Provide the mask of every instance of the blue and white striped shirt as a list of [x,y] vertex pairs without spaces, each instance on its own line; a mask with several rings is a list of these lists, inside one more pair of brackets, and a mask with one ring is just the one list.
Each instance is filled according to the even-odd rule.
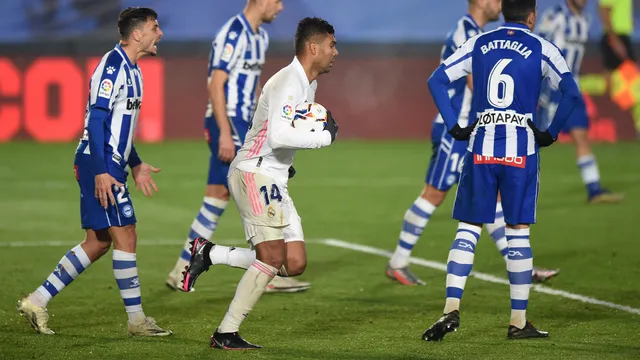
[[[446,77],[450,83],[473,73],[473,108],[477,113],[478,123],[471,136],[468,150],[478,155],[497,157],[511,157],[533,155],[537,150],[533,132],[526,122],[530,119],[534,121],[542,80],[548,77],[551,88],[557,89],[561,80],[566,76],[571,75],[567,64],[558,48],[546,40],[530,32],[528,28],[522,24],[508,23],[499,28],[470,39],[442,64],[433,76]],[[456,118],[447,111],[443,116],[450,130],[455,124]]]
[[[269,43],[269,39],[266,31],[261,26],[256,34],[243,14],[241,13],[227,21],[218,33],[212,44],[212,48],[209,59],[208,76],[208,85],[214,70],[223,70],[229,74],[228,80],[224,87],[227,109],[227,116],[231,119],[250,122],[256,105],[257,94],[256,90],[264,63],[266,51]],[[206,117],[214,116],[210,99],[206,113]],[[244,138],[244,133],[240,138]]]
[[571,71],[577,80],[585,51],[585,45],[588,40],[589,25],[590,21],[586,15],[573,13],[565,4],[555,6],[545,11],[542,15],[539,28],[540,35],[560,48]]
[[90,92],[85,115],[85,131],[76,152],[84,154],[90,154],[88,125],[92,108],[98,108],[108,111],[109,115],[105,121],[104,136],[104,155],[107,168],[114,166],[124,168],[128,163],[133,145],[133,139],[142,104],[143,92],[143,81],[142,74],[137,64],[133,65],[119,44],[115,48],[104,55],[92,76],[90,82]]
[[[441,52],[441,64],[470,38],[483,32],[470,15],[467,14],[458,21],[454,30],[448,34],[447,38]],[[462,78],[451,83],[448,90],[452,105],[458,116],[458,122],[461,127],[467,126],[469,117],[471,111],[472,97],[472,92],[467,86],[466,78]],[[436,123],[444,123],[442,118],[439,114],[434,121]]]

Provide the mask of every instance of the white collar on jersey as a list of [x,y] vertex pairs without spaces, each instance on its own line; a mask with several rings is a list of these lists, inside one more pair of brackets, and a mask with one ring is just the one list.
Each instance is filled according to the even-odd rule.
[[532,32],[531,31],[526,25],[520,23],[516,23],[506,22],[498,28],[503,29],[523,30],[528,32]]
[[297,57],[294,57],[294,58],[291,64],[295,70],[304,88],[316,86],[316,80],[312,81],[314,82],[309,83],[308,78],[304,69],[302,65],[299,61]]

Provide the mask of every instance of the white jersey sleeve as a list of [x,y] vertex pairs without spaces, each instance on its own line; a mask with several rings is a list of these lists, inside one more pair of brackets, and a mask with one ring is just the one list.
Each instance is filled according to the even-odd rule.
[[331,145],[331,136],[328,131],[312,132],[306,132],[298,131],[292,127],[292,122],[294,117],[296,105],[303,104],[306,100],[302,91],[295,82],[281,82],[272,88],[268,98],[269,118],[270,119],[267,131],[267,141],[269,146],[273,149],[311,149],[324,147]]
[[545,40],[542,39],[542,74],[544,77],[549,79],[549,84],[553,90],[557,90],[563,74],[570,73],[569,68],[559,49],[554,45]]
[[116,100],[119,96],[126,83],[126,75],[123,66],[123,58],[115,51],[110,51],[103,59],[93,73],[90,83],[90,97],[89,106],[100,108],[111,111]]
[[455,53],[445,60],[442,65],[447,76],[451,82],[471,74],[472,70],[472,55],[477,37],[474,37],[465,42],[462,46],[457,49]]

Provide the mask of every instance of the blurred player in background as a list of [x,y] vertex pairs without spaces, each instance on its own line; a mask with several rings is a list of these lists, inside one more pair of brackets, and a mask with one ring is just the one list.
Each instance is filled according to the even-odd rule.
[[[404,285],[424,285],[425,283],[409,270],[409,260],[412,250],[434,212],[444,201],[448,192],[458,181],[468,141],[456,141],[450,134],[446,133],[442,118],[439,113],[432,127],[433,154],[430,161],[425,181],[425,186],[421,194],[406,212],[396,249],[387,266],[386,275]],[[469,0],[469,12],[459,20],[454,30],[448,35],[441,54],[442,63],[470,38],[483,32],[482,28],[487,24],[498,20],[501,12],[501,0]],[[472,76],[451,82],[449,93],[458,122],[462,126],[468,126],[470,117],[476,119],[472,107]],[[496,218],[494,223],[485,225],[505,260],[507,256],[507,240],[505,236],[505,226],[502,205],[499,200],[496,209]],[[542,282],[556,275],[559,271],[535,268],[533,277],[535,282]]]
[[153,191],[158,191],[151,174],[161,171],[141,161],[133,142],[133,138],[143,99],[143,78],[136,61],[145,56],[158,54],[156,45],[164,35],[158,25],[156,12],[152,9],[135,7],[123,10],[119,15],[118,28],[121,38],[120,43],[103,57],[93,74],[90,83],[90,93],[85,116],[85,131],[76,152],[74,168],[80,191],[81,227],[86,230],[85,240],[68,252],[41,286],[28,296],[18,302],[17,308],[38,332],[45,334],[55,334],[48,326],[47,303],[68,285],[91,264],[101,258],[113,244],[113,271],[128,317],[128,331],[130,335],[153,336],[172,335],[171,331],[158,327],[152,317],[146,317],[142,309],[140,284],[136,262],[136,218],[126,182],[128,174],[126,167],[130,167],[137,188],[146,196],[151,196]]
[[[567,0],[565,4],[554,6],[543,13],[539,29],[540,35],[557,46],[562,52],[577,83],[579,80],[579,73],[585,50],[585,45],[588,40],[589,21],[583,13],[587,0]],[[622,196],[613,193],[601,187],[598,165],[590,147],[588,138],[589,120],[584,102],[580,102],[580,107],[575,110],[562,131],[570,133],[575,143],[577,162],[583,182],[587,190],[587,195],[589,203],[614,203],[622,200]],[[542,128],[546,127],[553,118],[558,107],[562,95],[557,91],[551,91],[548,86],[544,86],[540,97],[539,120]]]
[[[606,79],[608,89],[611,90],[611,78],[612,72],[619,68],[624,62],[629,60],[635,63],[636,59],[633,49],[632,38],[634,31],[634,0],[598,0],[599,4],[599,12],[603,34],[601,42],[601,53],[603,64],[605,70],[604,74]],[[640,122],[636,119],[635,124],[638,138],[640,136]]]
[[[271,23],[283,8],[282,0],[248,0],[243,12],[229,19],[219,32],[213,42],[210,56],[207,82],[208,86],[209,100],[205,117],[205,136],[211,151],[207,186],[204,199],[199,213],[194,220],[180,256],[177,261],[166,282],[168,286],[176,290],[183,290],[181,284],[182,274],[191,259],[190,243],[198,237],[211,239],[221,217],[229,202],[229,192],[226,178],[230,163],[245,139],[260,91],[259,81],[269,43],[268,33],[260,26],[264,23]],[[214,264],[220,264],[247,269],[255,258],[255,252],[249,249],[229,247],[218,245],[211,255]],[[288,278],[277,277],[268,285],[267,292],[293,292],[307,290],[311,284]]]
[[[226,349],[255,349],[261,347],[247,342],[238,333],[239,327],[264,292],[269,282],[278,274],[282,276],[296,276],[302,274],[306,267],[307,259],[301,220],[289,195],[287,185],[289,173],[296,150],[321,148],[331,145],[336,137],[338,128],[329,112],[324,131],[304,132],[292,127],[296,106],[306,102],[314,102],[318,76],[329,72],[338,53],[333,28],[328,22],[318,18],[305,18],[299,22],[295,38],[295,57],[292,63],[278,72],[266,83],[245,142],[231,164],[228,177],[230,192],[237,206],[245,228],[246,238],[255,249],[256,257],[240,281],[234,298],[222,322],[211,337],[211,346]],[[209,254],[219,246],[198,237],[192,244],[192,257],[184,278],[185,291],[189,291],[200,274],[208,269],[212,263]]]
[[[449,133],[457,140],[470,139],[454,205],[453,217],[459,221],[458,231],[448,256],[444,315],[423,334],[423,340],[439,341],[449,332],[456,330],[460,324],[459,308],[466,281],[472,269],[475,250],[483,225],[495,221],[494,211],[498,194],[502,195],[508,245],[507,269],[511,295],[511,319],[507,334],[509,339],[547,337],[548,333],[538,330],[527,320],[526,313],[533,269],[533,258],[529,240],[530,224],[536,223],[536,209],[539,186],[539,147],[551,145],[576,106],[582,99],[576,83],[559,49],[549,42],[531,32],[536,24],[537,0],[502,0],[502,10],[506,23],[498,29],[470,39],[440,66],[429,79],[429,87]],[[462,128],[448,95],[448,84],[473,73],[473,107],[477,112],[477,119],[472,125]],[[543,78],[548,78],[553,89],[560,89],[562,97],[556,116],[548,130],[541,132],[535,125],[539,94]]]

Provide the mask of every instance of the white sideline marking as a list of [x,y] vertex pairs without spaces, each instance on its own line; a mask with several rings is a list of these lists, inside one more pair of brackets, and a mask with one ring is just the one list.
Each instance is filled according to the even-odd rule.
[[[575,300],[585,303],[603,306],[635,314],[640,314],[640,309],[622,305],[585,296],[551,288],[540,285],[532,285],[533,290],[539,292]],[[333,239],[324,239],[319,242],[329,246],[342,248],[389,258],[393,255],[391,252],[377,248]],[[415,257],[411,257],[410,262],[414,264],[446,272],[447,268],[446,264]],[[488,274],[472,271],[469,277],[474,277],[488,282],[506,285],[509,285],[509,280]]]

